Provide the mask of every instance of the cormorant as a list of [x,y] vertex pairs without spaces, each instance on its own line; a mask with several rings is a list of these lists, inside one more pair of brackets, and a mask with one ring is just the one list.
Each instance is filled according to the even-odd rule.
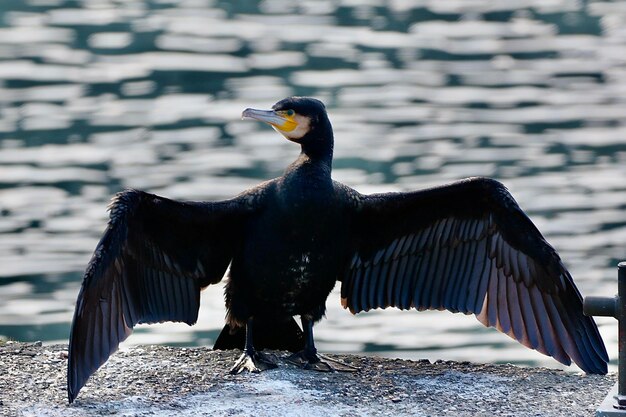
[[[436,309],[475,314],[482,324],[492,326],[525,345],[569,365],[572,360],[587,373],[606,373],[608,357],[594,320],[582,314],[582,297],[559,257],[501,183],[489,178],[472,178],[421,191],[365,195],[331,179],[333,131],[323,103],[313,98],[291,97],[280,101],[267,111],[246,109],[241,116],[267,122],[287,139],[301,145],[301,153],[281,177],[263,183],[229,200],[210,202],[180,202],[135,190],[125,190],[112,198],[109,224],[87,267],[77,301],[70,338],[68,372],[68,399],[72,402],[84,384],[130,334],[135,324],[176,321],[193,325],[197,319],[201,289],[220,281],[230,263],[230,273],[226,288],[227,324],[215,347],[233,347],[238,344],[229,339],[229,332],[245,329],[245,351],[230,372],[257,371],[277,366],[272,359],[259,351],[266,346],[300,351],[290,358],[304,368],[322,370],[343,369],[343,365],[323,360],[317,353],[313,338],[313,324],[324,316],[326,299],[337,281],[341,282],[341,304],[353,313],[392,306],[402,309]],[[304,334],[292,320],[295,315],[300,316]]]

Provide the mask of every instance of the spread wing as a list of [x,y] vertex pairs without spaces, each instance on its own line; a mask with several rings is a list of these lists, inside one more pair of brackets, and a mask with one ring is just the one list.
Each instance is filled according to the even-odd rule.
[[556,252],[522,211],[503,185],[494,180],[475,178],[424,191],[363,196],[353,216],[352,251],[341,282],[342,304],[354,313],[393,306],[402,309],[446,309],[454,312],[473,313],[484,326],[493,326],[528,347],[546,354],[567,365],[573,361],[587,373],[606,373],[608,358],[604,345],[593,319],[583,315],[582,298]]
[[199,308],[200,290],[204,287],[220,281],[231,259],[233,250],[247,215],[251,210],[249,196],[213,203],[177,202],[135,190],[129,190],[116,195],[110,206],[110,220],[86,270],[78,297],[70,336],[68,370],[68,397],[71,404],[87,380],[108,358],[131,333],[136,323],[151,323],[167,321],[184,322],[191,325],[196,322]]

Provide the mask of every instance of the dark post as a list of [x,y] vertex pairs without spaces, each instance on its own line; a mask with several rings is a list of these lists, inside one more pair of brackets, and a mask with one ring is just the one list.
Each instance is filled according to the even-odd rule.
[[[619,351],[618,364],[618,378],[617,391],[613,397],[614,399],[612,408],[616,410],[620,410],[620,415],[626,415],[626,262],[621,262],[618,266],[618,293],[614,298],[604,297],[585,297],[584,302],[584,311],[586,315],[595,316],[609,316],[618,319],[618,347]],[[608,416],[615,414],[607,412],[601,408],[596,415]]]
[[619,357],[617,381],[617,400],[620,409],[626,409],[626,262],[619,262],[617,273],[617,297],[619,301],[616,305],[617,313],[617,318],[619,325],[619,332],[617,336],[617,341],[619,349]]

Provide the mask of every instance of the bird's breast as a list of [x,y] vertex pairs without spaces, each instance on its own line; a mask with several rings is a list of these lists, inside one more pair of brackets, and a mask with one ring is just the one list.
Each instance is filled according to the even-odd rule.
[[323,209],[315,211],[293,208],[288,211],[277,210],[267,214],[267,218],[260,218],[254,224],[247,237],[244,250],[238,259],[233,259],[231,270],[231,278],[241,283],[255,299],[262,303],[264,308],[270,309],[275,308],[289,313],[298,314],[324,302],[335,283],[340,263],[340,251],[338,244],[345,233],[341,233],[340,220]]

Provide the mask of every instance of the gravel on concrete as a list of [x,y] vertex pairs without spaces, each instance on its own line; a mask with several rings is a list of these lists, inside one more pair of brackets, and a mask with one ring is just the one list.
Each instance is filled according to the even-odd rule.
[[614,374],[603,376],[576,374],[542,368],[524,368],[511,365],[484,365],[443,361],[411,361],[349,355],[331,355],[336,359],[361,368],[357,373],[322,373],[300,369],[286,362],[287,352],[274,352],[279,362],[279,368],[258,374],[229,375],[228,371],[241,351],[214,351],[208,348],[184,348],[160,346],[137,347],[115,353],[109,360],[88,382],[73,405],[68,405],[66,387],[67,346],[36,343],[8,342],[0,346],[0,415],[17,416],[278,416],[513,416],[591,416],[617,378]]

